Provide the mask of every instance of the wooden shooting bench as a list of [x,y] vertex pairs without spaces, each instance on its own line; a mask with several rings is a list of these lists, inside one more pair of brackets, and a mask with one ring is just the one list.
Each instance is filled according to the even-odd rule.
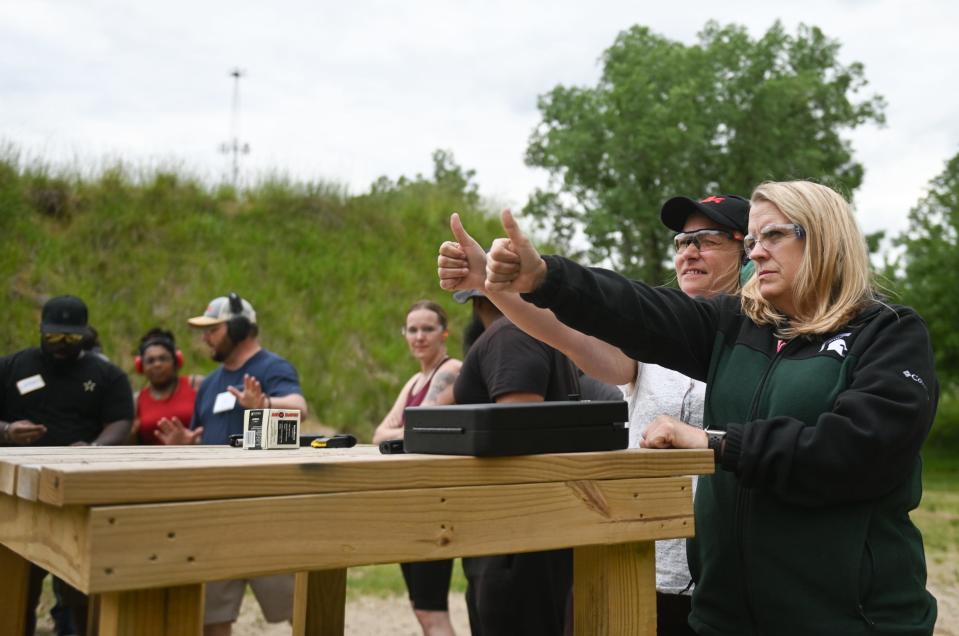
[[204,581],[296,572],[293,634],[343,634],[347,567],[353,566],[574,547],[574,628],[576,634],[656,634],[653,540],[693,535],[691,475],[713,472],[711,450],[631,450],[490,458],[425,455],[382,455],[370,445],[348,449],[246,450],[223,446],[0,448],[0,634],[22,634],[29,562],[36,563],[85,593],[99,595],[97,618],[99,635],[201,634]]

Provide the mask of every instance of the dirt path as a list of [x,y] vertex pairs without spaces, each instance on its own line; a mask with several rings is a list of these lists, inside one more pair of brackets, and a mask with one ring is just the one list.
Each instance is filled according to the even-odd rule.
[[936,598],[938,602],[938,617],[934,636],[959,636],[959,554],[956,549],[952,548],[945,557],[927,559],[928,577],[928,589]]
[[[421,636],[421,631],[406,598],[397,596],[388,598],[362,597],[347,601],[344,636]],[[287,636],[292,632],[289,624],[271,625],[265,622],[254,598],[247,596],[244,600],[240,618],[233,631],[234,636]],[[468,636],[470,632],[465,601],[462,595],[455,594],[450,596],[450,608],[452,621],[458,636]]]
[[[345,636],[420,636],[421,632],[406,597],[395,596],[386,598],[362,597],[347,602],[345,621]],[[288,623],[270,624],[265,621],[255,599],[251,594],[247,594],[242,605],[240,616],[233,630],[233,636],[288,636],[293,631]],[[451,618],[458,636],[466,636],[470,634],[467,612],[463,595],[455,594],[450,597]],[[52,596],[45,593],[41,600],[36,636],[54,636],[53,625],[49,615],[49,609],[52,604]]]
[[[421,632],[406,598],[396,596],[387,598],[361,597],[347,602],[345,636],[420,636]],[[244,600],[240,618],[234,627],[233,636],[288,636],[292,631],[289,624],[271,625],[265,622],[254,598],[249,594]],[[939,616],[934,636],[959,636],[959,589],[955,586],[930,585],[930,590],[939,600]],[[450,596],[450,610],[454,626],[459,636],[466,636],[470,633],[464,597],[459,593]],[[49,619],[49,600],[45,598],[41,604],[41,619],[36,634],[40,636],[52,636],[52,625]],[[956,572],[947,573],[938,572],[934,574],[956,576]],[[934,577],[942,582],[943,578]]]
[[[420,636],[421,632],[405,597],[395,596],[386,598],[362,597],[347,602],[345,636]],[[948,589],[930,584],[929,589],[938,600],[939,613],[934,636],[959,636],[959,588]],[[285,636],[292,633],[288,625],[269,625],[264,622],[254,599],[249,597],[245,600],[241,617],[234,630],[234,636]],[[453,594],[450,598],[451,617],[458,636],[468,636],[470,632],[464,596],[460,594]]]

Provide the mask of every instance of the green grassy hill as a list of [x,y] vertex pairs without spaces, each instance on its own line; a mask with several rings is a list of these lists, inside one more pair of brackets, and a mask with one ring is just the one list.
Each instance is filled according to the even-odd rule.
[[438,245],[449,237],[448,215],[460,210],[470,230],[484,243],[502,233],[492,215],[482,211],[471,173],[460,170],[445,153],[437,152],[433,177],[376,181],[367,193],[352,197],[339,186],[322,183],[300,183],[281,178],[267,179],[239,194],[229,187],[211,187],[174,170],[139,174],[121,165],[90,176],[53,171],[44,166],[24,166],[10,149],[0,159],[0,226],[4,248],[0,253],[0,274],[6,283],[5,327],[0,334],[0,352],[7,353],[38,343],[39,306],[50,296],[72,292],[88,301],[91,324],[99,330],[105,354],[130,373],[135,389],[144,382],[131,369],[139,336],[156,324],[173,330],[186,357],[186,372],[207,373],[215,367],[199,337],[186,326],[186,319],[202,312],[211,298],[235,291],[252,302],[257,310],[263,345],[288,358],[297,368],[314,419],[367,440],[407,378],[417,369],[399,332],[408,306],[417,299],[432,298],[446,307],[451,315],[451,355],[456,355],[470,307],[458,305],[436,284],[435,262]]

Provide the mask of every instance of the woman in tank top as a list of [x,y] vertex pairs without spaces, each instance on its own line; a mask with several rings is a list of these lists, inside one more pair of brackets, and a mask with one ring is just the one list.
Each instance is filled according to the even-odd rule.
[[424,300],[414,303],[407,312],[406,322],[401,332],[405,337],[411,353],[419,364],[420,370],[407,381],[389,412],[373,433],[373,443],[377,444],[386,440],[403,438],[403,410],[409,406],[453,404],[452,387],[461,367],[461,361],[449,357],[446,348],[448,318],[444,309],[436,303]]
[[[373,442],[377,444],[385,440],[402,439],[404,430],[404,409],[408,407],[453,404],[453,385],[460,371],[461,361],[450,357],[446,350],[448,317],[444,309],[436,303],[424,300],[416,302],[409,308],[402,332],[412,355],[419,364],[420,370],[407,381],[389,412],[374,432]],[[448,596],[453,560],[445,560],[400,564],[413,609],[425,636],[450,636],[454,634],[448,611]]]

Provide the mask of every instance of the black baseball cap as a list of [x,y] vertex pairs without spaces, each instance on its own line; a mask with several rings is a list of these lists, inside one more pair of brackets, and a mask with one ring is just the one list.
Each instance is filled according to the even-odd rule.
[[687,197],[675,197],[668,200],[661,209],[661,220],[665,226],[676,232],[681,232],[689,215],[695,212],[700,212],[723,227],[746,233],[748,224],[749,200],[739,196],[723,194],[724,195],[710,195],[698,201]]
[[454,301],[460,304],[464,304],[472,298],[486,298],[485,294],[483,291],[476,289],[470,289],[466,290],[461,290],[453,293],[453,297]]
[[45,303],[42,309],[40,329],[42,333],[61,333],[84,334],[88,333],[88,311],[84,302],[79,297],[68,295],[53,297]]

